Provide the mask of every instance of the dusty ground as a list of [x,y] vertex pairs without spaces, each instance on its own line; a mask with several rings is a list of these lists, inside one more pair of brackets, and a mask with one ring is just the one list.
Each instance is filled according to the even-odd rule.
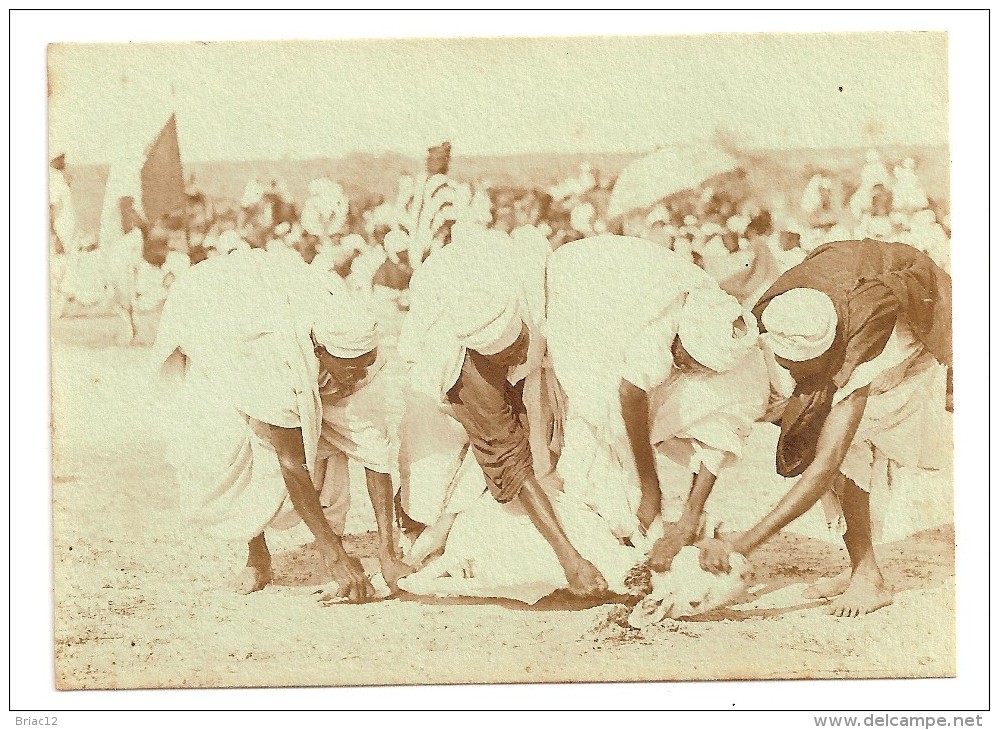
[[[360,606],[318,604],[318,556],[309,546],[293,547],[275,556],[276,584],[253,596],[238,596],[226,587],[243,563],[239,546],[218,545],[190,532],[178,519],[175,491],[149,405],[151,396],[146,347],[109,346],[118,323],[57,322],[54,345],[54,528],[56,676],[60,688],[111,688],[422,683],[447,682],[819,677],[948,676],[955,671],[953,531],[949,526],[926,530],[879,550],[888,579],[899,591],[894,605],[860,620],[825,616],[821,602],[801,600],[800,588],[820,575],[837,573],[846,563],[845,551],[833,543],[797,534],[783,535],[753,556],[759,600],[689,620],[670,622],[639,633],[626,627],[626,604],[571,608],[552,601],[530,609],[518,604],[400,598]],[[767,455],[757,455],[733,486],[719,487],[718,505],[756,495],[755,511],[763,511],[779,497],[780,483],[766,473]],[[348,547],[375,569],[372,535],[351,536]],[[357,499],[358,509],[347,528],[364,531],[371,520]],[[812,533],[820,518],[810,513],[801,532]]]

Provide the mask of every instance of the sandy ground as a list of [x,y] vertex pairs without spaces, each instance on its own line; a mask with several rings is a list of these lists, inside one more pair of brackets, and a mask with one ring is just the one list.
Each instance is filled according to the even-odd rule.
[[[795,532],[778,537],[753,556],[757,599],[693,619],[670,621],[642,632],[627,628],[628,605],[571,606],[548,599],[533,608],[510,602],[448,601],[403,597],[362,605],[322,605],[316,600],[322,587],[317,553],[308,545],[290,548],[275,555],[275,584],[252,596],[239,596],[228,588],[244,559],[241,546],[215,543],[191,532],[179,518],[172,470],[166,466],[151,407],[148,348],[110,345],[122,323],[62,321],[55,324],[53,350],[55,657],[57,686],[64,689],[105,688],[576,681],[683,680],[719,678],[953,676],[955,668],[953,529],[949,524],[924,530],[878,549],[887,578],[899,592],[893,605],[860,620],[826,616],[822,602],[801,599],[801,588],[819,576],[838,573],[847,563],[844,549],[823,537],[820,514],[808,513]],[[765,446],[772,433],[754,434],[755,449],[740,473],[720,483],[709,507],[745,522],[766,510],[781,495],[782,481],[773,475]],[[369,571],[376,570],[370,509],[359,492],[348,526],[348,549],[360,555]],[[949,511],[950,486],[920,508]]]

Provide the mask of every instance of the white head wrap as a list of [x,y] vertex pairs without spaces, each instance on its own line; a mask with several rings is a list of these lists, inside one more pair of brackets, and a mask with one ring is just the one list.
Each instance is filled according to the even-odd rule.
[[485,355],[496,354],[512,344],[526,324],[529,331],[527,362],[511,371],[509,379],[515,383],[539,365],[545,350],[545,339],[542,331],[546,258],[551,248],[532,245],[532,241],[513,238],[499,231],[459,223],[452,232],[452,243],[432,255],[414,276],[411,285],[411,307],[399,344],[400,355],[415,365],[414,377],[418,387],[439,396],[445,394],[457,381],[466,350],[470,349]]
[[315,295],[314,307],[310,309],[312,334],[317,343],[322,346],[333,356],[348,359],[355,358],[370,352],[377,347],[377,322],[374,316],[340,280],[330,275],[320,274],[323,284]]
[[[741,306],[737,299],[718,288],[706,287],[695,289],[688,294],[680,315],[677,331],[684,349],[699,363],[717,372],[725,372],[742,360],[756,344],[759,332],[755,317]],[[745,327],[737,326],[740,319]]]
[[470,291],[462,292],[458,305],[449,309],[447,315],[450,320],[450,327],[463,347],[487,356],[497,354],[514,343],[521,331],[524,323],[520,310],[518,291],[512,285],[508,291],[475,287]]
[[766,330],[764,338],[774,354],[787,360],[798,362],[809,360],[822,355],[831,345],[835,339],[838,316],[832,300],[822,292],[807,288],[795,288],[773,298],[766,306],[760,317]]

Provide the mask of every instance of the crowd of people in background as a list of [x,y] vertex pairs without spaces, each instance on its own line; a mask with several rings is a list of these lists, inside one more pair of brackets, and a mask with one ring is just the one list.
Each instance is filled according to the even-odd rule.
[[52,161],[50,204],[55,316],[121,304],[132,320],[134,310],[152,310],[161,305],[171,284],[202,260],[247,248],[277,251],[338,274],[355,290],[378,293],[405,310],[409,278],[426,258],[448,242],[451,226],[466,221],[512,234],[543,237],[554,250],[568,242],[605,233],[616,233],[651,240],[703,268],[729,292],[748,305],[783,273],[824,242],[867,238],[907,243],[925,253],[946,270],[950,269],[949,215],[945,201],[928,199],[912,157],[888,164],[875,149],[868,151],[858,181],[828,170],[814,169],[798,200],[773,199],[767,192],[753,189],[744,168],[719,175],[695,189],[675,194],[652,205],[609,219],[608,204],[616,178],[583,164],[577,173],[546,189],[492,185],[489,180],[459,181],[450,176],[450,143],[429,149],[424,171],[400,177],[395,199],[371,195],[348,198],[340,182],[327,176],[311,180],[305,200],[294,200],[285,181],[276,176],[256,176],[249,180],[239,201],[209,197],[193,179],[188,182],[185,207],[156,221],[144,220],[136,204],[121,227],[141,232],[142,254],[126,283],[110,260],[114,256],[76,228],[63,155]]

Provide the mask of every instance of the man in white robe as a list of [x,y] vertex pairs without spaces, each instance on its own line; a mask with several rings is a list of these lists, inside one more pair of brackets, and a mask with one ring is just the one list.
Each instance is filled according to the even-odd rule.
[[663,492],[656,466],[656,452],[671,459],[692,474],[692,482],[681,487],[687,503],[678,521],[668,524],[651,557],[657,570],[664,570],[682,546],[693,543],[701,533],[704,504],[721,469],[739,457],[751,424],[764,413],[769,386],[762,356],[756,344],[756,321],[734,298],[722,291],[708,274],[671,251],[641,239],[607,235],[565,244],[551,256],[548,273],[547,333],[555,374],[565,394],[564,444],[557,465],[566,489],[600,515],[619,539],[638,545],[660,514]]
[[301,518],[312,532],[327,571],[338,584],[337,595],[355,601],[370,598],[374,591],[359,562],[344,551],[340,534],[324,517],[322,505],[335,506],[344,484],[328,484],[326,460],[342,454],[363,464],[379,530],[379,557],[384,578],[390,585],[410,570],[398,560],[393,529],[391,476],[394,458],[384,418],[361,397],[377,363],[376,323],[340,281],[298,260],[258,250],[232,252],[198,264],[172,288],[165,305],[153,354],[155,364],[180,377],[181,387],[174,395],[176,418],[168,418],[168,459],[175,466],[188,515],[219,538],[248,542],[247,566],[236,588],[245,594],[262,589],[271,581],[271,559],[264,535],[265,528],[289,527]]
[[76,262],[78,251],[75,208],[65,171],[65,154],[59,153],[50,162],[49,187],[50,237],[50,251],[52,311],[57,317],[62,310],[69,295],[63,288],[65,275]]
[[59,154],[50,162],[49,189],[50,229],[53,252],[70,254],[77,250],[76,233],[76,220],[75,209],[70,188],[65,171],[65,154]]

